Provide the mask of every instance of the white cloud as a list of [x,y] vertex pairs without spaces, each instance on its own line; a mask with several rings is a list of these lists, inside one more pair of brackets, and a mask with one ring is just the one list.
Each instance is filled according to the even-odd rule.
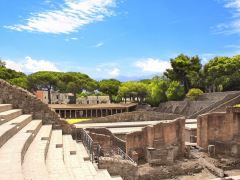
[[72,37],[71,40],[78,40],[78,38],[76,37]]
[[17,71],[21,71],[27,73],[31,73],[39,71],[59,71],[55,64],[52,62],[45,60],[37,60],[33,59],[29,56],[26,56],[23,62],[18,62],[10,60],[6,60],[6,67],[12,69],[16,70]]
[[227,0],[224,6],[226,8],[231,9],[233,16],[231,21],[227,23],[222,23],[216,26],[217,33],[221,33],[230,34],[240,33],[240,0]]
[[214,54],[215,53],[203,53],[205,54],[201,54],[200,57],[203,64],[209,63],[208,62],[208,61],[218,55]]
[[119,76],[120,74],[120,70],[117,66],[119,65],[115,63],[104,63],[99,65],[95,68],[98,78],[100,77],[103,78],[115,78]]
[[50,10],[42,12],[36,13],[32,13],[32,16],[26,19],[26,24],[18,24],[10,26],[4,26],[7,28],[18,31],[24,31],[22,30],[30,31],[59,34],[62,33],[68,33],[75,32],[85,25],[95,22],[104,20],[105,17],[113,15],[111,8],[115,6],[115,0],[65,0],[64,6],[62,4],[58,10]]
[[120,72],[120,69],[119,69],[115,67],[114,69],[113,67],[113,69],[109,71],[109,75],[112,77],[116,77],[119,76]]
[[135,64],[135,66],[141,69],[142,69],[143,72],[157,73],[161,73],[165,71],[167,69],[171,68],[170,62],[157,59],[150,58],[146,58],[148,59],[137,61]]
[[93,47],[95,47],[97,48],[103,46],[105,44],[102,42],[100,42],[98,43]]

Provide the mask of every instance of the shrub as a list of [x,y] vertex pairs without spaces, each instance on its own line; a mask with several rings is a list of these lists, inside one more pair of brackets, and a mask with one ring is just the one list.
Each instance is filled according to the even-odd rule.
[[197,88],[193,88],[189,90],[186,96],[191,100],[197,100],[199,96],[203,94],[203,91]]

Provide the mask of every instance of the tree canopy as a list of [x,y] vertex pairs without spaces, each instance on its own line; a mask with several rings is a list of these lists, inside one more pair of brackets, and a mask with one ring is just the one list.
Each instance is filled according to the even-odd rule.
[[[29,75],[6,68],[4,61],[0,59],[0,78],[5,80],[13,84],[27,89],[31,91],[42,90],[47,90],[50,95],[50,90],[56,90],[65,93],[73,93],[75,98],[73,103],[75,103],[77,96],[98,95],[109,95],[111,102],[117,102],[129,100],[135,102],[141,103],[146,102],[153,106],[157,106],[162,102],[170,100],[181,100],[186,96],[195,101],[195,96],[198,96],[204,92],[227,91],[240,90],[240,54],[232,57],[222,56],[216,56],[209,60],[206,64],[202,65],[201,60],[198,56],[188,56],[180,53],[177,57],[170,59],[171,68],[167,69],[162,75],[153,77],[152,79],[145,79],[138,81],[121,82],[116,79],[105,79],[100,81],[96,81],[85,74],[78,72],[62,72],[40,71]],[[49,104],[51,101],[51,97],[49,94]]]

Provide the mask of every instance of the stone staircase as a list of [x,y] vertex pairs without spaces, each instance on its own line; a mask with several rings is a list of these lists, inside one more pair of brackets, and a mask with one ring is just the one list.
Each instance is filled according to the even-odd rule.
[[96,168],[94,164],[90,161],[87,152],[82,143],[78,143],[72,139],[72,135],[63,135],[61,130],[53,130],[51,125],[43,125],[41,120],[32,120],[32,115],[22,114],[22,109],[12,109],[12,105],[8,104],[0,104],[0,179],[9,180],[7,179],[16,180],[46,180],[50,179],[67,180],[108,180],[112,179],[119,180],[123,178],[119,177],[111,177],[107,170],[101,170]]

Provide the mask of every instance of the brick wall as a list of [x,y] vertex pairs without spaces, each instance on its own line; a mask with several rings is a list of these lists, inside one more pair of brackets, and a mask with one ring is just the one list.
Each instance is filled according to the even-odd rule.
[[178,118],[178,119],[166,122],[162,122],[155,125],[148,126],[142,129],[143,130],[138,132],[128,133],[126,136],[126,150],[129,155],[131,151],[141,152],[142,151],[145,156],[146,154],[146,150],[148,147],[152,147],[158,149],[164,147],[172,146],[173,145],[178,147],[178,155],[183,155],[185,147],[185,119],[183,118]]
[[226,111],[227,112],[216,112],[205,114],[198,116],[197,121],[197,144],[201,147],[207,149],[208,145],[215,145],[216,147],[216,152],[221,153],[230,154],[234,155],[235,154],[239,154],[240,152],[240,148],[236,148],[236,144],[239,139],[240,129],[240,115],[240,108],[228,107]]

